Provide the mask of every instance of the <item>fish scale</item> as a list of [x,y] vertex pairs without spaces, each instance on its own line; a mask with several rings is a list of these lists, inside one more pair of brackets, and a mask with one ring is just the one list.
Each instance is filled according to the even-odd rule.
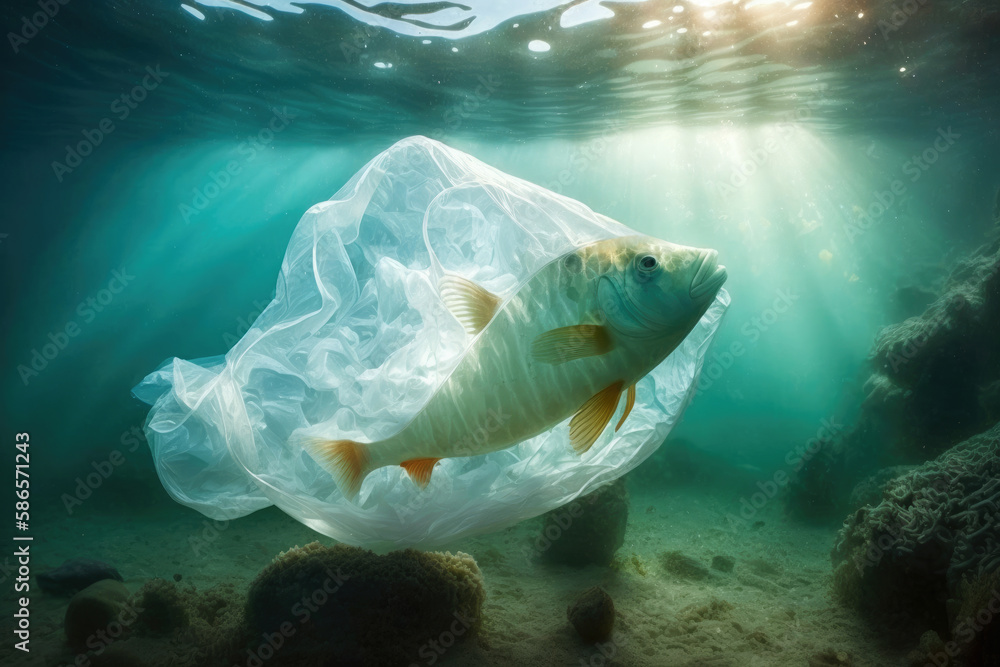
[[330,469],[345,496],[354,497],[368,472],[389,465],[402,465],[419,486],[427,486],[437,461],[444,458],[479,455],[507,448],[550,429],[577,413],[569,432],[570,445],[582,455],[601,434],[616,411],[621,395],[628,390],[627,408],[618,429],[634,402],[634,385],[676,348],[705,312],[725,279],[725,269],[716,265],[714,252],[679,246],[648,237],[636,236],[594,242],[545,264],[508,299],[503,300],[462,277],[449,276],[442,280],[442,295],[454,314],[475,337],[455,369],[416,416],[395,434],[376,443],[313,439],[310,450]]

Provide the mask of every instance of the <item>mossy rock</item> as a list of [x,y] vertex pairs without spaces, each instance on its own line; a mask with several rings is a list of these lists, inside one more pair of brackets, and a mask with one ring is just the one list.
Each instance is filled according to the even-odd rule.
[[130,623],[134,622],[134,615],[129,619],[127,604],[130,593],[121,581],[106,579],[94,583],[79,592],[70,600],[64,619],[65,634],[70,645],[76,652],[88,649],[104,648],[125,634]]
[[614,627],[615,619],[615,609],[612,598],[602,588],[595,586],[583,592],[572,605],[567,608],[567,617],[583,641],[590,643],[604,642],[610,638]]
[[187,607],[190,602],[186,600],[174,582],[170,582],[158,578],[147,582],[136,596],[136,606],[140,611],[137,626],[137,630],[144,634],[160,635],[169,633],[187,627],[189,623],[189,615]]
[[545,561],[575,566],[582,566],[592,564],[607,566],[611,564],[618,549],[623,545],[627,525],[629,501],[624,478],[619,479],[575,501],[544,515],[541,533],[532,545],[535,553],[541,554]]
[[465,554],[429,553],[408,549],[380,556],[361,548],[339,545],[328,547],[315,543],[280,554],[251,584],[245,610],[247,631],[257,644],[265,636],[282,643],[271,664],[280,665],[334,664],[373,665],[408,664],[417,660],[419,652],[433,641],[447,647],[476,633],[481,625],[485,592],[480,571],[473,558]]

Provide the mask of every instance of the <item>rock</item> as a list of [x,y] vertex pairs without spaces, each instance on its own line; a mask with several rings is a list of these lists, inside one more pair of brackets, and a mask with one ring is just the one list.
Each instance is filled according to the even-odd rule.
[[[485,592],[480,571],[473,557],[462,553],[428,553],[410,549],[379,555],[364,549],[343,545],[325,547],[316,542],[282,553],[256,577],[248,592],[245,613],[248,636],[259,644],[261,636],[279,632],[287,637],[269,665],[326,664],[410,664],[430,640],[449,646],[476,634],[481,624]],[[303,622],[302,613],[308,613],[308,622]]]
[[107,579],[92,584],[78,593],[70,600],[64,619],[65,634],[70,645],[76,651],[95,648],[94,642],[101,646],[106,646],[124,634],[128,627],[135,619],[134,613],[126,604],[130,595],[127,589],[119,580]]
[[75,558],[66,560],[58,567],[36,575],[36,579],[41,590],[49,594],[69,597],[86,588],[96,582],[108,579],[123,581],[122,577],[114,567],[101,561],[85,558]]
[[[961,639],[957,658],[965,665],[993,665],[1000,664],[1000,613],[993,612],[1000,609],[1000,569],[995,569],[991,573],[971,575],[964,579],[958,587],[955,612],[951,617],[951,637]],[[970,638],[970,629],[976,631]]]
[[174,583],[157,578],[146,583],[136,596],[136,606],[140,611],[137,627],[143,634],[163,635],[188,626],[190,621],[188,609],[189,602]]
[[610,565],[616,552],[623,545],[628,517],[628,497],[624,478],[619,479],[585,496],[579,500],[545,514],[541,534],[533,544],[535,552],[541,554],[546,561],[576,566],[595,564],[605,566]]
[[991,427],[1000,416],[1000,346],[996,346],[996,333],[1000,326],[1000,235],[957,263],[935,298],[920,315],[883,328],[870,351],[871,374],[861,389],[863,400],[857,422],[821,440],[819,450],[806,461],[788,487],[787,507],[797,518],[831,521],[851,510],[851,490],[865,477],[877,474],[880,468],[902,464],[919,465],[962,441]]
[[1000,536],[995,525],[1000,515],[1000,423],[991,430],[965,441],[928,462],[886,483],[883,501],[874,507],[863,507],[846,518],[831,556],[835,567],[834,590],[840,600],[884,624],[903,625],[913,632],[932,630],[945,637],[950,633],[948,599],[959,599],[962,581],[996,571],[1000,564]]
[[726,573],[732,572],[735,565],[735,559],[722,555],[718,555],[713,558],[711,566],[715,570]]
[[[200,591],[191,586],[178,586],[176,582],[154,579],[145,584],[131,599],[130,603],[138,613],[130,638],[122,648],[148,659],[158,667],[164,667],[164,663],[153,658],[159,657],[163,646],[169,644],[171,665],[211,665],[256,664],[258,657],[251,658],[247,651],[259,651],[261,635],[250,635],[244,622],[245,594],[232,583],[222,583]],[[285,610],[287,615],[297,621],[301,619],[291,610]],[[269,667],[283,664],[276,659],[267,661]]]
[[849,509],[854,510],[867,505],[873,506],[879,504],[883,499],[883,492],[886,485],[889,481],[913,469],[913,465],[901,465],[887,467],[864,479],[855,486],[851,493],[849,501]]
[[700,580],[708,578],[711,574],[708,568],[695,559],[685,555],[678,551],[668,551],[660,554],[660,563],[666,571],[680,578],[694,580]]
[[572,605],[567,608],[567,617],[583,641],[590,643],[606,642],[611,636],[615,621],[615,611],[612,598],[601,588],[595,586],[583,592]]

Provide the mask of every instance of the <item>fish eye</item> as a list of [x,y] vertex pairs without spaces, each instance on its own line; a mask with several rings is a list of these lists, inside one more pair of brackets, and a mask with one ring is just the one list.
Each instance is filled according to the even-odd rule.
[[655,270],[658,265],[657,259],[651,255],[646,255],[639,259],[637,264],[640,270],[647,272]]

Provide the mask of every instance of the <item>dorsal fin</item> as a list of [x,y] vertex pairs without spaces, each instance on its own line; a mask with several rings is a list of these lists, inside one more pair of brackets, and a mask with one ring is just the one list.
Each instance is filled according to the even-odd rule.
[[606,328],[602,325],[580,324],[546,331],[535,338],[532,344],[532,354],[536,361],[555,365],[590,356],[599,356],[612,350],[614,344]]
[[587,401],[571,420],[570,425],[570,441],[575,451],[581,455],[587,451],[599,437],[615,412],[623,387],[623,381],[617,381],[596,394]]
[[439,286],[443,300],[450,311],[469,333],[475,335],[482,331],[493,317],[502,299],[473,282],[458,275],[449,274],[440,279]]
[[417,486],[422,489],[429,484],[433,468],[440,458],[419,458],[401,462],[400,466],[404,468],[410,477]]

